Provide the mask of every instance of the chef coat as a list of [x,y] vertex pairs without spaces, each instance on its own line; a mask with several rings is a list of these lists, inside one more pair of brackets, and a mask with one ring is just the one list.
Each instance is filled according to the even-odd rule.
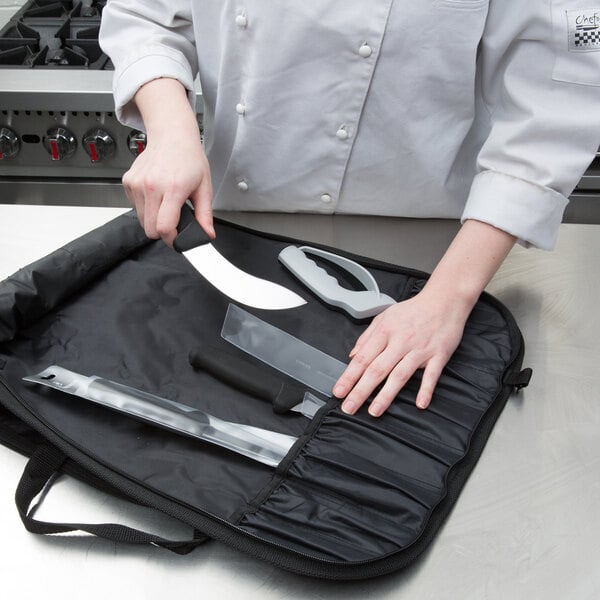
[[117,117],[130,127],[144,129],[140,115],[131,100],[141,85],[157,77],[176,78],[187,88],[192,105],[195,74],[199,71],[204,107],[205,148],[210,162],[216,209],[279,211],[477,219],[514,234],[523,244],[552,249],[569,195],[600,144],[600,0],[378,0],[370,3],[354,0],[285,1],[266,4],[260,0],[110,0],[103,12],[100,42],[115,64],[114,89]]

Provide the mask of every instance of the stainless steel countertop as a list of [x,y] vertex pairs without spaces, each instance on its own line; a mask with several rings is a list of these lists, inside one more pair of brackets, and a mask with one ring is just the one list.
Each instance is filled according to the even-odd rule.
[[[361,599],[365,598],[582,600],[600,598],[600,324],[599,225],[562,225],[557,249],[552,253],[515,248],[487,289],[512,311],[524,334],[526,349],[524,365],[534,368],[530,386],[509,400],[469,481],[437,539],[416,564],[401,572],[365,582],[337,583],[301,578],[242,555],[219,543],[210,543],[183,558],[157,548],[134,548],[88,537],[76,539],[45,538],[25,532],[13,503],[13,494],[26,459],[0,446],[0,520],[5,546],[0,572],[2,597],[49,597],[99,599],[131,597],[146,600],[172,598],[306,598]],[[311,215],[232,214],[223,216],[250,226],[325,244],[430,272],[459,226],[454,222]],[[116,214],[122,209],[0,205],[0,278]],[[124,522],[176,537],[189,535],[188,529],[95,491],[69,479],[60,478],[36,514],[43,520]]]

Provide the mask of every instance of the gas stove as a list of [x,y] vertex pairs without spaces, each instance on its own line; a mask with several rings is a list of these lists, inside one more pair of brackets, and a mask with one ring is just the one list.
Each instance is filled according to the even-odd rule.
[[[146,141],[145,133],[121,125],[115,117],[112,90],[113,65],[98,45],[98,36],[105,0],[28,0],[0,30],[0,202],[58,204],[91,204],[117,206],[128,204],[119,181],[138,154],[144,150]],[[201,126],[202,99],[198,93],[199,121]]]

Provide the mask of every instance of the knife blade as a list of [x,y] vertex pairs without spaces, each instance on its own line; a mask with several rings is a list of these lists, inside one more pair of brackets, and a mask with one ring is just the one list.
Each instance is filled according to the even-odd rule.
[[313,418],[317,411],[327,403],[307,390],[305,386],[285,380],[271,373],[268,368],[251,361],[241,355],[231,353],[219,347],[208,345],[204,345],[191,351],[189,355],[189,361],[194,369],[205,371],[228,385],[249,394],[272,403],[274,412],[281,414],[291,411],[298,412],[309,418]]
[[294,292],[278,284],[252,275],[236,267],[218,252],[206,234],[196,220],[192,209],[187,203],[182,206],[180,221],[177,228],[178,234],[173,243],[173,247],[185,257],[191,264],[209,283],[236,302],[259,309],[270,309],[274,310],[294,308],[307,303],[304,299]]

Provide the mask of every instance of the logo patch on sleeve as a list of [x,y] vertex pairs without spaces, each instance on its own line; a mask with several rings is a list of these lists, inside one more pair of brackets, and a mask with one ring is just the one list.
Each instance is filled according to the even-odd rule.
[[596,9],[588,9],[572,10],[566,11],[568,32],[568,47],[570,52],[581,52],[600,51],[600,8]]

